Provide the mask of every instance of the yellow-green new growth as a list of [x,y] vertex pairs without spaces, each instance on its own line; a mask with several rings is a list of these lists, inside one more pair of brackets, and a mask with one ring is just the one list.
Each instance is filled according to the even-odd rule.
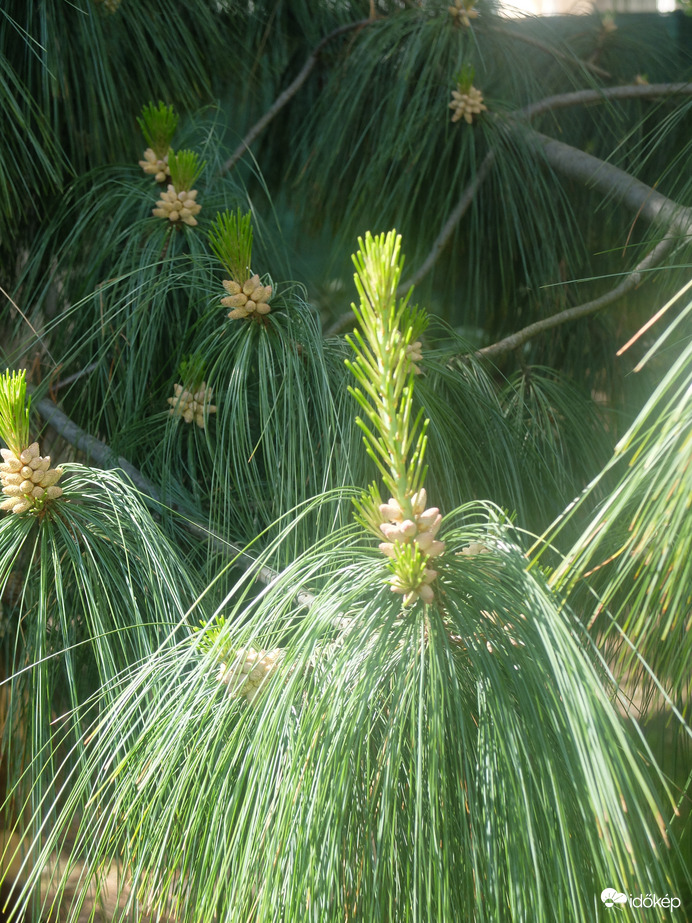
[[368,233],[353,259],[357,271],[354,279],[360,298],[360,306],[352,306],[361,327],[348,339],[356,354],[355,360],[347,363],[360,387],[349,388],[365,413],[366,420],[357,417],[369,455],[375,462],[390,493],[389,501],[383,504],[376,484],[356,504],[360,521],[381,539],[380,549],[391,561],[390,589],[403,595],[405,606],[419,599],[430,604],[435,596],[431,586],[438,573],[427,565],[444,551],[444,543],[436,539],[442,516],[436,507],[427,508],[427,495],[423,484],[426,471],[424,466],[427,420],[423,420],[421,411],[413,418],[414,375],[421,372],[413,360],[422,358],[420,336],[428,323],[423,311],[409,305],[410,292],[399,301],[396,294],[403,265],[400,249],[401,237],[392,232],[374,238]]
[[167,187],[166,191],[160,194],[160,198],[152,212],[154,216],[163,218],[173,222],[181,222],[191,226],[197,225],[196,215],[201,211],[201,205],[196,202],[198,191],[192,188],[204,167],[204,163],[200,163],[198,155],[194,152],[189,150],[179,151],[176,155],[172,150],[168,152],[168,169],[172,181]]
[[167,156],[178,122],[178,117],[171,106],[165,106],[163,102],[159,102],[158,107],[151,103],[143,108],[141,117],[137,119],[146,142],[157,158],[163,158]]
[[9,447],[0,450],[3,461],[0,465],[0,488],[5,499],[0,504],[0,510],[19,514],[30,510],[39,511],[43,509],[47,501],[58,499],[62,494],[62,489],[56,485],[63,473],[62,468],[51,468],[51,456],[42,457],[39,453],[39,446],[37,442],[29,444],[29,418],[30,400],[26,396],[25,372],[15,373],[8,370],[0,378],[0,436]]
[[170,145],[178,122],[178,117],[174,112],[172,106],[165,106],[161,101],[157,107],[152,103],[142,109],[142,117],[137,119],[148,147],[139,163],[144,172],[155,177],[156,182],[164,183],[170,175],[168,161]]
[[210,246],[224,268],[230,275],[231,279],[224,279],[222,283],[227,295],[221,298],[221,304],[231,309],[227,317],[232,320],[252,317],[256,320],[272,311],[269,304],[273,289],[271,285],[263,285],[258,274],[252,273],[251,264],[253,231],[250,212],[243,214],[239,208],[236,213],[223,212],[217,215],[208,234]]
[[452,122],[456,122],[463,118],[467,124],[471,124],[475,116],[479,115],[488,109],[483,101],[483,93],[473,85],[475,70],[471,65],[467,64],[455,75],[456,88],[452,90],[452,100],[449,104],[449,108],[453,110]]

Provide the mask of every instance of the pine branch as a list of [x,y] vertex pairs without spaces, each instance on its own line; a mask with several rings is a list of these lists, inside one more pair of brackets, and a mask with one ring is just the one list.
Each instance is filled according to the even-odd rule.
[[522,118],[528,120],[546,112],[581,105],[607,102],[611,100],[640,99],[646,99],[682,95],[687,96],[692,95],[692,83],[682,83],[676,84],[664,83],[662,84],[631,84],[605,88],[587,89],[547,97],[517,111],[513,118]]
[[590,301],[567,309],[549,317],[539,320],[493,344],[475,351],[476,357],[495,361],[509,352],[518,348],[536,336],[565,323],[579,319],[607,307],[638,286],[647,272],[658,266],[672,249],[676,242],[674,238],[666,237],[658,243],[624,280],[609,292]]
[[[246,569],[256,568],[258,562],[237,544],[223,537],[208,527],[191,519],[175,502],[165,502],[156,486],[152,483],[134,466],[123,457],[117,456],[110,446],[83,430],[48,398],[32,402],[32,408],[72,446],[85,454],[90,462],[103,469],[121,468],[142,495],[152,501],[150,505],[156,508],[165,507],[179,514],[185,530],[196,537],[209,542],[218,550],[234,555],[236,564]],[[268,586],[280,575],[266,565],[256,571],[257,580]],[[311,605],[313,598],[307,591],[299,590],[296,595],[297,602],[303,606]],[[26,386],[29,393],[34,390],[31,386]]]
[[220,176],[231,170],[260,134],[297,92],[305,82],[315,66],[324,47],[335,38],[345,33],[371,24],[375,19],[368,18],[341,26],[334,30],[321,40],[308,57],[302,69],[290,85],[279,95],[271,106],[264,114],[250,129],[231,156],[223,165],[219,172]]
[[413,285],[417,284],[433,267],[447,243],[453,234],[456,227],[461,220],[472,203],[478,190],[489,174],[495,160],[495,153],[491,150],[485,157],[472,181],[465,189],[459,201],[450,214],[434,242],[428,255],[419,268],[410,278],[401,283],[397,291],[398,297],[403,297]]
[[547,160],[554,169],[568,177],[582,182],[590,188],[599,190],[608,196],[612,196],[636,214],[641,215],[653,224],[669,229],[682,236],[689,236],[692,223],[692,209],[680,205],[618,167],[562,142],[531,130],[529,137],[537,142]]
[[682,206],[616,167],[582,151],[536,132],[531,132],[541,147],[548,161],[555,170],[618,199],[621,203],[664,230],[666,235],[634,269],[611,291],[597,298],[538,321],[476,352],[476,356],[495,360],[541,333],[567,322],[584,317],[612,304],[640,284],[646,272],[656,267],[680,241],[692,235],[692,208]]
[[[551,96],[518,110],[511,118],[511,127],[518,127],[516,123],[530,120],[549,111],[617,99],[652,98],[675,95],[692,95],[692,83],[675,84],[627,85],[615,87],[584,90]],[[490,151],[482,162],[473,180],[464,190],[460,199],[437,236],[428,255],[415,273],[400,285],[397,294],[403,296],[412,285],[418,284],[434,266],[442,251],[452,236],[456,227],[468,209],[494,162],[494,152]],[[578,178],[583,178],[576,160],[574,161],[575,175],[567,171],[568,157],[558,158],[561,166],[556,168]]]

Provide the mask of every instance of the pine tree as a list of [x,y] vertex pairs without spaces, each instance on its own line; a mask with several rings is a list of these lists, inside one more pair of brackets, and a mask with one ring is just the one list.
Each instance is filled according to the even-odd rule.
[[[668,35],[623,16],[508,20],[489,2],[236,3],[111,0],[5,4],[1,11],[0,272],[7,309],[0,320],[0,608],[4,657],[5,899],[9,918],[222,921],[547,921],[597,918],[601,907],[644,893],[689,902],[690,445],[688,188],[689,59]],[[662,750],[645,724],[668,722]],[[670,903],[649,907],[647,919],[669,919]]]

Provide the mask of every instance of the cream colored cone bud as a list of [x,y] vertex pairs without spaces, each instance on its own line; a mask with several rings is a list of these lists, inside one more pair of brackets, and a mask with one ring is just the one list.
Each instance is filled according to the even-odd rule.
[[164,182],[169,175],[167,157],[162,158],[158,158],[153,149],[149,148],[143,154],[144,159],[139,161],[139,165],[147,175],[155,175],[155,180],[160,183]]
[[166,191],[161,193],[157,206],[152,211],[152,215],[175,222],[181,219],[186,225],[195,226],[199,222],[193,217],[201,211],[201,206],[195,202],[197,190],[177,192],[173,184],[168,184]]
[[399,528],[405,539],[411,539],[417,534],[418,530],[417,524],[414,521],[407,519],[400,524]]
[[406,348],[406,353],[408,358],[413,361],[421,361],[423,357],[422,352],[422,344],[420,340],[410,343]]
[[266,304],[272,296],[272,286],[258,286],[253,293],[253,299],[257,304],[262,303]]
[[255,290],[260,284],[259,276],[255,274],[243,284],[242,289],[243,293],[250,297]]
[[223,280],[224,289],[230,294],[220,300],[222,305],[233,309],[228,315],[229,319],[240,319],[255,315],[265,315],[270,313],[271,309],[268,303],[272,293],[272,286],[263,286],[260,282],[258,273],[254,275],[245,281],[242,285],[234,280]]
[[418,534],[415,538],[416,543],[422,552],[427,553],[434,541],[434,536],[429,532],[423,532]]
[[411,496],[411,504],[413,512],[416,517],[420,516],[426,508],[427,498],[427,493],[424,487]]
[[466,27],[470,27],[470,20],[478,17],[479,13],[475,8],[473,0],[465,2],[462,0],[455,0],[455,4],[447,8],[452,17],[454,24],[458,26],[462,25]]
[[0,483],[3,493],[8,499],[0,505],[1,510],[21,513],[31,509],[42,510],[44,501],[62,497],[62,489],[54,486],[64,472],[61,468],[50,469],[50,456],[40,457],[38,443],[32,443],[29,447],[22,451],[17,459],[10,450],[2,450],[2,457],[6,460],[0,467]]
[[44,473],[40,483],[45,489],[57,483],[63,475],[63,468],[56,468],[54,469],[50,469]]
[[233,662],[228,666],[221,664],[217,677],[218,681],[228,686],[234,694],[245,697],[248,703],[252,703],[268,676],[283,659],[285,652],[280,649],[268,651],[257,651],[252,648],[247,649],[239,649]]
[[24,465],[28,465],[31,459],[39,455],[39,446],[37,442],[33,442],[26,450],[22,451],[19,457]]
[[384,520],[387,520],[393,522],[402,522],[403,518],[403,514],[400,505],[394,498],[390,498],[387,504],[380,504],[379,509],[380,513]]
[[[388,541],[379,543],[379,549],[382,554],[397,561],[397,545],[414,544],[419,552],[424,556],[423,563],[442,554],[445,548],[445,543],[435,538],[442,521],[442,517],[437,507],[426,508],[427,494],[424,487],[410,495],[409,501],[413,518],[405,518],[401,503],[395,498],[390,497],[388,503],[379,504],[378,510],[383,519],[388,520],[379,524],[379,529]],[[412,585],[412,576],[401,576],[396,567],[394,575],[390,580],[390,591],[403,595],[403,606],[409,606],[419,599],[429,605],[435,597],[430,584],[438,577],[437,570],[424,566],[423,573],[415,578],[418,584]]]
[[473,542],[461,549],[461,550],[458,554],[466,556],[474,556],[478,554],[490,553],[492,550],[480,542]]
[[379,529],[390,542],[405,542],[405,537],[401,529],[401,524],[387,523],[381,523]]
[[427,584],[424,584],[419,587],[418,594],[422,601],[428,605],[432,603],[434,599],[434,593],[431,587]]
[[435,529],[436,532],[441,522],[442,518],[438,508],[429,508],[422,513],[417,517],[417,521],[421,529],[424,530]]
[[227,296],[221,299],[221,305],[232,308],[239,308],[243,307],[247,304],[248,298],[244,293],[238,293],[238,294]]

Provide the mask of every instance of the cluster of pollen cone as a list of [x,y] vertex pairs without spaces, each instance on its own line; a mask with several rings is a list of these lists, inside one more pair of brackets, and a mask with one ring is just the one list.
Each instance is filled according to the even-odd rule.
[[31,509],[42,508],[46,500],[53,500],[62,496],[62,488],[56,485],[63,473],[63,468],[50,468],[51,456],[40,456],[38,443],[32,443],[17,456],[9,449],[0,450],[3,460],[0,466],[0,482],[5,499],[0,505],[0,510],[22,513]]
[[205,425],[205,414],[216,413],[217,406],[210,404],[214,390],[203,381],[196,390],[189,390],[179,383],[174,384],[174,397],[168,397],[167,401],[171,407],[169,412],[171,416],[181,417],[187,423],[195,422],[197,426],[203,429]]
[[160,197],[156,207],[151,211],[154,216],[167,219],[173,222],[181,221],[190,226],[194,226],[198,223],[195,216],[201,211],[201,206],[196,202],[197,190],[185,191],[176,191],[174,184],[168,184],[166,192],[160,192]]
[[471,19],[477,18],[479,14],[475,7],[474,0],[455,0],[454,5],[448,7],[449,12],[455,25],[469,27]]
[[233,280],[223,280],[223,285],[228,295],[221,299],[221,304],[232,309],[228,315],[229,319],[240,319],[252,316],[259,316],[268,314],[271,309],[268,302],[272,295],[272,287],[261,285],[259,275],[255,274],[241,285],[241,284]]
[[233,693],[246,698],[248,703],[252,703],[266,678],[284,658],[285,653],[282,649],[264,650],[257,651],[253,648],[242,648],[237,651],[234,661],[229,665],[221,663],[218,675],[218,681],[228,686]]
[[[445,548],[445,543],[436,539],[442,519],[439,509],[435,507],[426,509],[427,497],[426,490],[422,488],[411,496],[412,518],[407,518],[398,501],[394,498],[390,498],[388,503],[380,504],[379,511],[384,521],[380,525],[380,530],[388,541],[380,543],[379,548],[382,553],[393,559],[396,555],[395,544],[406,544],[415,543],[423,554],[430,558],[441,555]],[[391,584],[392,591],[404,594],[404,605],[410,604],[419,598],[426,603],[431,603],[434,597],[433,591],[430,585],[437,576],[437,571],[426,567],[423,573],[423,580],[416,589],[408,588],[396,575]]]
[[483,94],[476,87],[472,86],[464,92],[460,89],[452,90],[452,101],[449,105],[450,109],[454,110],[451,121],[455,122],[463,118],[468,124],[472,124],[474,116],[488,109],[483,102]]

